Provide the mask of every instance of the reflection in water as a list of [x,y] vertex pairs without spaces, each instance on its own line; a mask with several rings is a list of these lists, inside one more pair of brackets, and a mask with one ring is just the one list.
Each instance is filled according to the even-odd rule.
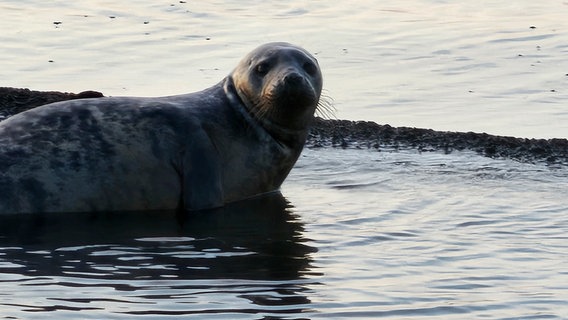
[[[46,311],[71,312],[75,310],[90,310],[112,314],[176,315],[193,314],[246,313],[288,314],[304,311],[310,302],[302,292],[307,290],[307,277],[312,275],[309,255],[316,250],[305,244],[302,225],[291,211],[291,207],[280,193],[238,203],[214,211],[192,214],[181,217],[171,212],[148,213],[35,215],[29,216],[3,216],[0,228],[0,259],[0,285],[10,287],[11,294],[0,294],[0,308],[15,308],[18,315],[40,314]],[[39,298],[36,291],[43,291]]]

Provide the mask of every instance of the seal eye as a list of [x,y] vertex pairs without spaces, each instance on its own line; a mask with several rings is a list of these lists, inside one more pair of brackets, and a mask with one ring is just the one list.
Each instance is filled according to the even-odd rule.
[[266,63],[261,63],[256,66],[255,70],[258,75],[263,76],[267,74],[270,68],[268,64]]
[[306,72],[308,74],[311,76],[315,76],[315,75],[317,72],[317,68],[313,63],[309,62],[305,62],[303,66],[303,68]]

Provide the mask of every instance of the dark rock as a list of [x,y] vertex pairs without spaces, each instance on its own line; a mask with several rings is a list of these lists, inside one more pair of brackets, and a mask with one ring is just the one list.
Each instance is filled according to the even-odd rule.
[[64,100],[90,98],[96,98],[103,97],[102,93],[95,91],[85,91],[77,94],[73,93],[68,93],[53,91],[34,91],[27,89],[0,87],[0,115],[4,117],[8,117],[17,113],[42,105]]
[[334,147],[341,148],[365,148],[383,150],[416,149],[422,152],[437,151],[448,153],[463,150],[471,150],[488,157],[495,158],[509,158],[524,162],[543,162],[549,164],[557,164],[568,165],[568,139],[528,139],[512,137],[490,135],[485,133],[461,132],[448,132],[417,128],[403,127],[393,127],[389,125],[380,125],[373,122],[363,121],[333,120],[325,120],[317,117],[313,124],[307,143],[308,148]]
[[[428,152],[437,151],[447,153],[463,150],[471,150],[488,157],[513,159],[524,162],[540,162],[549,164],[568,165],[568,139],[530,139],[491,135],[484,133],[462,132],[448,132],[417,128],[405,127],[393,127],[387,124],[383,125],[368,121],[328,120],[316,117],[313,124],[306,144],[307,148],[321,148],[326,147],[362,149],[371,149],[382,151],[408,149],[415,149],[421,152]],[[95,91],[85,91],[80,93],[44,92],[13,88],[0,87],[0,115],[5,118],[15,114],[42,105],[63,100],[104,97],[102,93]]]

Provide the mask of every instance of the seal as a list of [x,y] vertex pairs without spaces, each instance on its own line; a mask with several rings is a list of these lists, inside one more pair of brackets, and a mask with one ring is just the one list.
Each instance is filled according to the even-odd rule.
[[316,59],[304,49],[291,44],[278,42],[261,45],[244,57],[233,71],[219,83],[200,92],[159,98],[111,97],[63,101],[42,106],[18,114],[0,123],[0,213],[87,212],[106,211],[183,210],[188,211],[215,208],[233,202],[278,190],[299,156],[305,142],[322,91],[322,75]]

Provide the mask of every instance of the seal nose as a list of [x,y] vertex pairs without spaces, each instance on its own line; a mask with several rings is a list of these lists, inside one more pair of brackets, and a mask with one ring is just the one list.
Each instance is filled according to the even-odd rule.
[[285,76],[284,80],[286,84],[294,86],[297,86],[303,83],[303,79],[304,79],[302,75],[294,71],[289,73]]

